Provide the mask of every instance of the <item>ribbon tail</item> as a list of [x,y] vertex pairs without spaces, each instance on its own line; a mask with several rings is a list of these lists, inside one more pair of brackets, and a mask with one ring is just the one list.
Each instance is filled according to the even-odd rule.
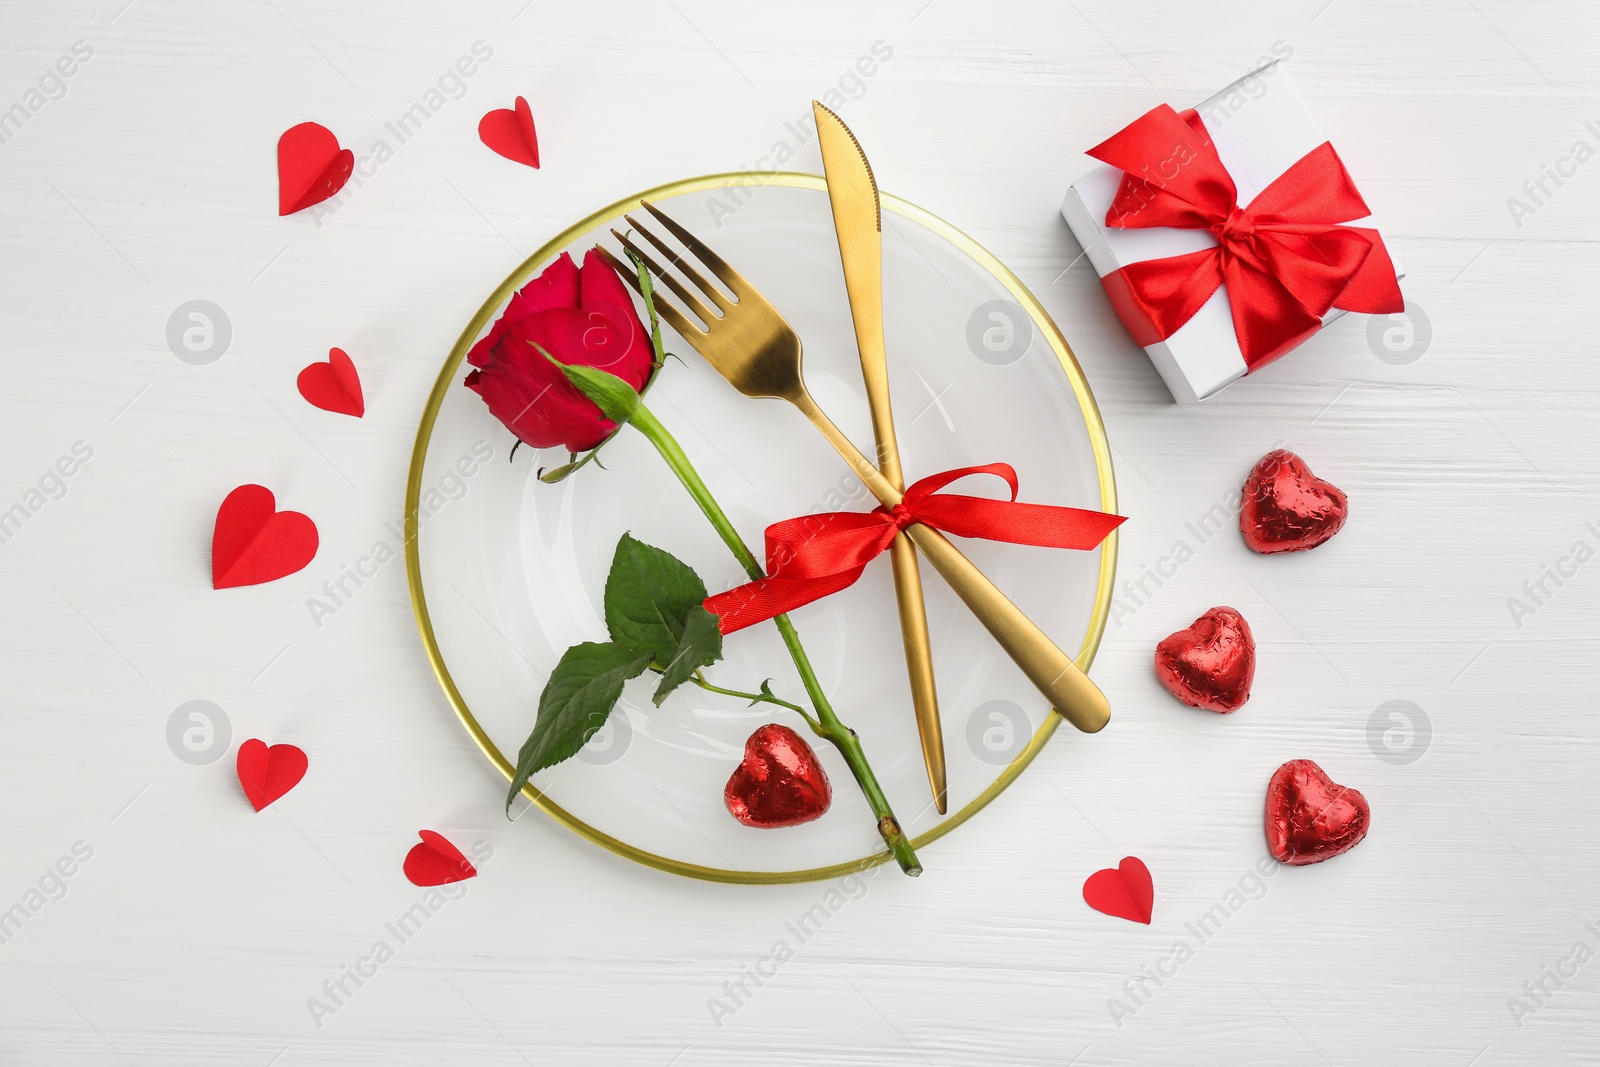
[[1277,277],[1247,267],[1235,260],[1227,275],[1228,297],[1235,331],[1246,366],[1252,372],[1282,356],[1311,336],[1322,326],[1321,317],[1304,307]]
[[857,581],[865,570],[864,566],[852,568],[829,575],[807,578],[769,577],[753,581],[707,598],[702,605],[717,617],[720,631],[727,635],[791,611],[842,590]]
[[1367,237],[1372,249],[1332,305],[1344,310],[1370,314],[1397,313],[1404,311],[1405,301],[1398,283],[1395,267],[1377,230],[1358,227],[1346,227],[1351,231]]
[[1099,546],[1108,535],[1125,521],[1125,517],[1103,512],[1061,506],[1012,502],[943,493],[928,499],[917,507],[917,517],[928,525],[952,535],[1043,547],[1087,551]]
[[[869,562],[887,549],[901,527],[917,522],[958,535],[1042,546],[1087,550],[1095,547],[1124,520],[1120,516],[1068,507],[1016,503],[1017,474],[1008,464],[996,463],[947,471],[921,479],[908,487],[901,503],[892,513],[882,508],[870,513],[829,513],[792,519],[767,527],[767,576],[704,599],[703,606],[718,617],[719,631],[727,635],[839,592],[859,580]],[[1006,481],[1013,499],[1003,500],[938,493],[946,484],[977,473],[991,475]]]
[[1171,336],[1192,318],[1222,284],[1221,253],[1216,247],[1178,256],[1135,262],[1106,275],[1101,281],[1116,313],[1140,347],[1147,347]]

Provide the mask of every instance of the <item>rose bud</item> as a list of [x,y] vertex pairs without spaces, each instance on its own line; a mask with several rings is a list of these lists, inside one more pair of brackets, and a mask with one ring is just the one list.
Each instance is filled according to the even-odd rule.
[[571,453],[584,452],[598,445],[617,428],[542,353],[566,365],[598,367],[624,380],[637,391],[643,388],[653,366],[653,348],[624,283],[593,249],[587,253],[581,271],[565,252],[515,295],[489,333],[471,349],[467,361],[474,367],[463,383],[482,397],[492,413],[522,442],[537,449],[562,445]]

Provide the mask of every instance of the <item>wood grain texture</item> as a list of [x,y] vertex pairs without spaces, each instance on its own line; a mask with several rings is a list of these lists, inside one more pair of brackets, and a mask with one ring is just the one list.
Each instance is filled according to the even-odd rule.
[[[0,548],[6,730],[0,761],[0,916],[44,881],[51,896],[0,947],[0,1062],[187,1064],[612,1064],[1419,1065],[1600,1064],[1600,963],[1550,983],[1544,971],[1600,950],[1594,698],[1600,563],[1585,563],[1518,620],[1507,605],[1581,542],[1600,548],[1600,383],[1593,324],[1600,162],[1588,162],[1518,226],[1506,204],[1581,139],[1600,149],[1600,7],[1484,0],[1243,0],[1233,3],[897,0],[759,6],[727,0],[361,2],[66,0],[0,9],[0,111],[21,100],[78,40],[93,54],[0,148],[0,329],[7,388],[0,402],[0,513],[82,441],[93,457]],[[1101,736],[1060,735],[1016,786],[973,823],[924,852],[927,876],[864,880],[803,944],[786,926],[826,899],[826,885],[755,889],[690,882],[624,863],[536,815],[508,824],[497,812],[503,786],[457,727],[422,657],[397,560],[317,627],[304,602],[399,517],[412,433],[438,364],[489,287],[562,225],[627,192],[684,175],[753,166],[840,79],[883,186],[961,225],[1015,268],[1061,323],[1096,389],[1114,447],[1125,514],[1122,578],[1172,571],[1119,611],[1093,671],[1117,712]],[[1413,363],[1383,362],[1356,315],[1206,406],[1179,410],[1115,321],[1056,208],[1087,147],[1156,102],[1192,103],[1239,75],[1280,39],[1293,47],[1295,77],[1387,226],[1432,341]],[[1351,495],[1350,526],[1323,549],[1299,558],[1254,558],[1230,531],[1202,541],[1186,531],[1280,441]],[[1280,761],[1309,756],[1372,800],[1373,834],[1346,858],[1254,882],[1263,783]],[[302,575],[236,596],[208,588],[208,539],[216,502],[248,480],[318,519],[323,549]],[[1243,610],[1262,645],[1254,698],[1228,719],[1177,707],[1148,666],[1155,641],[1218,602]],[[423,825],[494,850],[462,897],[445,903],[320,1026],[307,1007],[424,895],[400,879],[400,859]],[[293,739],[311,754],[311,774],[272,811],[250,813],[225,761],[190,767],[167,747],[168,716],[192,698],[224,707],[235,738]],[[275,217],[275,138],[306,118],[328,124],[360,158],[386,139],[394,151],[324,219]],[[1091,913],[1078,898],[1083,877],[1131,852],[1150,863],[1158,896],[1148,930]],[[369,412],[360,422],[306,408],[293,375],[335,344],[362,366]],[[545,164],[537,173],[496,158],[476,142],[477,117],[523,94],[533,103]],[[165,341],[169,314],[193,298],[224,308],[234,340],[212,365],[181,363]],[[1408,766],[1379,760],[1368,718],[1388,700],[1413,701],[1431,721],[1430,747]],[[386,130],[480,40],[493,54],[403,145]],[[878,40],[894,54],[862,83],[848,73]],[[57,887],[47,872],[79,842],[93,854]],[[1519,1024],[1507,1004],[1541,979],[1550,991]],[[783,940],[794,954],[758,984],[745,977]],[[742,980],[750,995],[720,1020],[709,1005]],[[1226,916],[1202,945],[1188,928],[1221,905]],[[1194,956],[1147,979],[1183,938]],[[814,142],[798,146],[794,169],[820,170]]]

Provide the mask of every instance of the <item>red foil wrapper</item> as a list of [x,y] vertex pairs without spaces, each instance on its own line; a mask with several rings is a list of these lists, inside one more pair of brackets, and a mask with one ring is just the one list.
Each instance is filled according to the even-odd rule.
[[1184,704],[1224,714],[1236,710],[1248,700],[1255,668],[1256,650],[1252,633],[1244,617],[1232,607],[1218,606],[1207,611],[1188,628],[1172,634],[1158,644],[1154,659],[1155,671],[1162,684]]
[[725,785],[724,798],[727,809],[740,823],[757,828],[776,828],[798,825],[820,818],[831,806],[831,785],[814,750],[793,729],[777,724],[766,724],[757,729],[747,740],[743,760]]
[[1347,852],[1365,837],[1370,827],[1369,803],[1359,791],[1334,783],[1316,763],[1310,760],[1298,759],[1283,764],[1273,775],[1268,786],[1265,807],[1265,832],[1269,851],[1274,859],[1289,865],[1306,865],[1321,862]]
[[1277,450],[1267,454],[1255,465],[1244,484],[1240,518],[1240,529],[1247,546],[1256,552],[1265,554],[1309,550],[1327,541],[1341,529],[1347,519],[1348,503],[1346,495],[1334,485],[1315,476],[1300,456],[1285,450]]

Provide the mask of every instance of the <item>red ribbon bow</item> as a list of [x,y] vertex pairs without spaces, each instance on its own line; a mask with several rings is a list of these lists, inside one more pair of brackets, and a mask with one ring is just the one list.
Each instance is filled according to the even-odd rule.
[[[791,519],[768,526],[765,537],[768,576],[705,599],[704,606],[719,616],[721,632],[729,634],[844,589],[856,581],[870,561],[888,549],[898,533],[916,522],[955,535],[1056,548],[1093,549],[1125,519],[1121,516],[1075,508],[1015,502],[1019,479],[1010,464],[998,463],[951,470],[919,480],[907,488],[900,504],[891,510],[880,507],[868,513],[832,512]],[[1010,485],[1011,499],[999,500],[938,492],[957,479],[975,474],[991,474],[1003,479]]]
[[1193,253],[1129,264],[1101,280],[1114,306],[1141,348],[1170,337],[1225,283],[1240,349],[1250,371],[1276,359],[1314,333],[1331,307],[1368,313],[1398,313],[1405,307],[1391,260],[1377,230],[1338,224],[1368,216],[1370,211],[1331,144],[1326,141],[1300,159],[1242,209],[1237,203],[1237,190],[1197,114],[1160,105],[1088,153],[1126,173],[1105,219],[1108,226],[1126,228],[1166,227],[1210,230],[1219,244]]

